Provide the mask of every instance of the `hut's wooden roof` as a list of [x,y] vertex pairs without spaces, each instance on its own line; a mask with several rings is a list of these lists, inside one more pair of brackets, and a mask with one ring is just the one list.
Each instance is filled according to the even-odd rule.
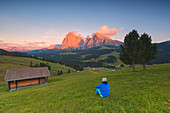
[[34,78],[45,77],[50,76],[50,75],[49,71],[47,67],[41,67],[37,68],[25,68],[15,69],[11,69],[7,70],[6,76],[5,77],[5,81],[10,81],[21,80]]

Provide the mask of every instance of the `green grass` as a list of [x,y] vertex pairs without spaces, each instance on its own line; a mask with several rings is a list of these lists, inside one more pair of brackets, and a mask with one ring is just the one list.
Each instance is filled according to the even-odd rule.
[[74,55],[78,53],[70,52],[65,52],[63,53],[58,53],[61,55]]
[[[110,65],[114,66],[124,64],[119,58],[119,53],[114,51],[115,52],[107,53],[109,54],[99,55],[101,56],[95,59],[85,60],[81,61],[84,62],[98,62],[100,60],[104,60],[108,58],[108,56],[115,56],[117,59],[117,61],[113,63],[104,63],[104,65],[108,66],[106,65]],[[83,55],[80,57],[84,58],[89,55],[91,54],[86,54],[88,55]],[[102,49],[101,47],[100,49]],[[103,46],[103,48],[104,48],[104,47]]]
[[87,56],[92,54],[85,54],[87,55],[81,55],[81,56],[83,59]]
[[[108,56],[115,56],[117,59],[117,61],[113,63],[108,63],[109,64],[113,65],[114,66],[122,64],[124,64],[119,58],[120,54],[119,56],[119,53],[114,51],[115,52],[112,52],[108,54],[101,55],[100,57],[95,60],[97,61],[103,59],[103,60],[108,58]],[[106,63],[106,64],[107,64],[107,63]]]
[[[7,84],[3,82],[0,85],[0,87],[6,87],[6,90],[0,90],[0,112],[23,112],[47,112],[45,113],[54,112],[66,112],[70,113],[83,112],[92,112],[101,113],[114,112],[121,113],[119,112],[130,113],[128,112],[137,113],[142,112],[151,113],[155,112],[156,113],[160,112],[165,113],[169,112],[170,106],[170,64],[163,64],[157,65],[147,66],[147,70],[143,71],[141,66],[137,66],[136,72],[132,72],[132,69],[127,67],[123,68],[120,70],[112,72],[108,69],[104,69],[93,71],[87,68],[83,72],[66,74],[59,76],[53,76],[49,77],[49,84],[43,85],[21,89],[9,92],[7,92]],[[110,85],[110,96],[108,97],[102,98],[95,94],[95,90],[94,86],[101,82],[102,77],[107,77],[108,81]]]
[[102,47],[97,50],[109,49],[113,49],[105,46],[102,46]]
[[55,74],[54,71],[56,72],[57,75],[57,71],[60,69],[62,69],[64,73],[67,73],[69,68],[70,69],[72,70],[70,71],[74,71],[75,70],[71,68],[63,65],[60,65],[56,63],[52,63],[48,62],[35,59],[31,58],[16,57],[6,56],[1,56],[0,54],[0,82],[3,81],[4,81],[4,79],[7,69],[11,69],[24,68],[29,68],[30,62],[31,60],[33,63],[33,65],[37,63],[39,64],[40,62],[43,63],[48,63],[51,67],[51,75],[54,75]]

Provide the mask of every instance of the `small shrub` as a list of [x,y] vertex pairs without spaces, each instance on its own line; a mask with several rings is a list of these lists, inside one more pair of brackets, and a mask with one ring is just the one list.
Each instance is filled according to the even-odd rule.
[[70,69],[69,68],[68,73],[71,73]]

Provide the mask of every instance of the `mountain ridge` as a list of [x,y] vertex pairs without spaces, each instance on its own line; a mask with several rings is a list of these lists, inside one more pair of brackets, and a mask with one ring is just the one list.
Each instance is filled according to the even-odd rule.
[[69,32],[64,39],[62,43],[62,47],[59,49],[84,49],[98,46],[109,45],[115,46],[119,46],[124,42],[122,42],[115,40],[111,40],[113,39],[106,37],[108,36],[105,36],[98,32],[97,32],[90,38],[89,36],[87,39],[83,40],[83,38],[79,36],[76,36],[76,34],[74,34],[71,32]]
[[62,47],[59,49],[69,49],[72,48],[70,49],[82,48],[84,43],[83,37],[79,36],[76,36],[74,33],[70,32],[65,36],[65,37],[62,42]]

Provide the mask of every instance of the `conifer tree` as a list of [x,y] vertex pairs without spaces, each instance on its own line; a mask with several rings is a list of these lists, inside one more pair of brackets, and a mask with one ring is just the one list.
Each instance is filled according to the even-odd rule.
[[139,36],[136,30],[132,30],[130,33],[125,36],[124,42],[121,46],[120,59],[122,61],[126,64],[128,64],[132,65],[133,69],[134,73],[135,71],[135,63],[139,63],[140,56],[141,52],[140,50],[141,42],[139,40]]
[[157,49],[157,45],[156,44],[152,44],[151,42],[152,40],[150,35],[149,37],[149,35],[145,33],[141,35],[140,40],[142,44],[141,47],[141,51],[142,55],[141,53],[140,63],[144,64],[143,65],[143,69],[146,70],[145,65],[146,63],[155,58],[156,58]]

